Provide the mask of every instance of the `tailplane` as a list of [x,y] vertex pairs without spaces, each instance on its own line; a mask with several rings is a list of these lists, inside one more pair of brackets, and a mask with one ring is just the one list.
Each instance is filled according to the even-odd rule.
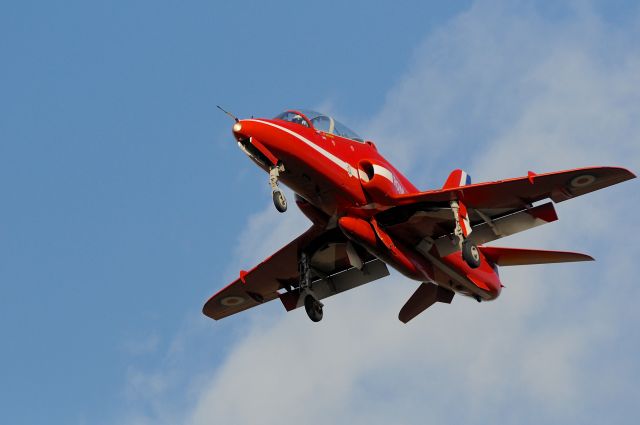
[[400,321],[406,323],[435,303],[438,302],[450,304],[455,293],[446,288],[427,282],[421,284],[405,304],[402,308],[398,316]]
[[541,264],[588,261],[594,261],[594,258],[588,255],[574,252],[528,249],[497,247],[488,247],[482,246],[478,247],[489,261],[499,266],[511,266]]

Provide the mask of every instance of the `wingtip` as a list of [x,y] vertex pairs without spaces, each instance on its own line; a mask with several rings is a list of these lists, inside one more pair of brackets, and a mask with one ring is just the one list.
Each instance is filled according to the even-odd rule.
[[613,166],[602,166],[601,169],[608,170],[618,173],[622,179],[621,181],[624,181],[636,178],[637,177],[635,173],[628,169],[623,167]]
[[215,320],[215,319],[212,314],[210,307],[210,302],[208,301],[203,305],[202,310],[202,314],[210,318]]
[[220,319],[219,315],[215,311],[213,299],[214,299],[215,295],[211,297],[205,302],[205,303],[202,308],[202,313],[207,317],[216,321]]
[[399,322],[400,320],[403,324],[407,324],[408,323],[410,319],[405,319],[407,318],[403,319],[400,313],[398,316]]
[[632,179],[637,177],[635,173],[628,169],[624,167],[614,166],[589,166],[591,167],[574,168],[576,169],[566,170],[567,171],[591,171],[589,170],[597,171],[612,172],[616,173],[625,178],[623,181],[628,179]]
[[624,175],[625,173],[627,178],[628,176],[628,179],[632,179],[637,177],[635,173],[628,169],[623,167],[611,167],[621,171]]

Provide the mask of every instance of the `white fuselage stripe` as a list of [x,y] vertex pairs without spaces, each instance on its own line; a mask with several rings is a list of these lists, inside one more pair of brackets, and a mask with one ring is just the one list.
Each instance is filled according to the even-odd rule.
[[379,165],[375,164],[373,164],[373,169],[375,174],[385,178],[391,182],[393,185],[394,181],[394,177],[392,173],[387,169]]
[[257,122],[268,125],[281,130],[295,137],[303,142],[321,154],[346,171],[350,177],[355,177],[350,171],[352,168],[352,166],[346,162],[329,152],[297,133],[286,128],[270,122],[254,119],[253,118],[245,121],[249,121]]

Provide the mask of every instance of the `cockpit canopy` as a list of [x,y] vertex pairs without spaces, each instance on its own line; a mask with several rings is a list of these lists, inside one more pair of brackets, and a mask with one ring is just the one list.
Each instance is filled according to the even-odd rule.
[[353,131],[341,123],[329,116],[310,110],[288,110],[276,116],[275,119],[279,119],[312,128],[331,134],[351,139],[360,142],[365,142],[362,138]]

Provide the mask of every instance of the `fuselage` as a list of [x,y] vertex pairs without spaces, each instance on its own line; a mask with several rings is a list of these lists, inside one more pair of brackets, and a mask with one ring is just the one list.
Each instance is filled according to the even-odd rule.
[[[234,135],[242,150],[262,168],[266,171],[275,166],[281,165],[283,169],[278,179],[294,191],[300,198],[301,209],[314,221],[325,220],[328,225],[338,226],[347,237],[390,265],[406,276],[417,281],[432,282],[477,299],[490,300],[499,296],[501,286],[496,267],[484,260],[477,269],[470,268],[462,258],[459,251],[441,258],[430,247],[408,246],[393,238],[376,220],[375,215],[393,206],[390,196],[418,192],[416,187],[379,153],[375,145],[371,142],[343,136],[337,131],[324,131],[315,127],[313,121],[300,114],[304,119],[303,123],[277,119],[247,119],[238,121],[234,126]],[[328,129],[333,130],[333,119]]]

